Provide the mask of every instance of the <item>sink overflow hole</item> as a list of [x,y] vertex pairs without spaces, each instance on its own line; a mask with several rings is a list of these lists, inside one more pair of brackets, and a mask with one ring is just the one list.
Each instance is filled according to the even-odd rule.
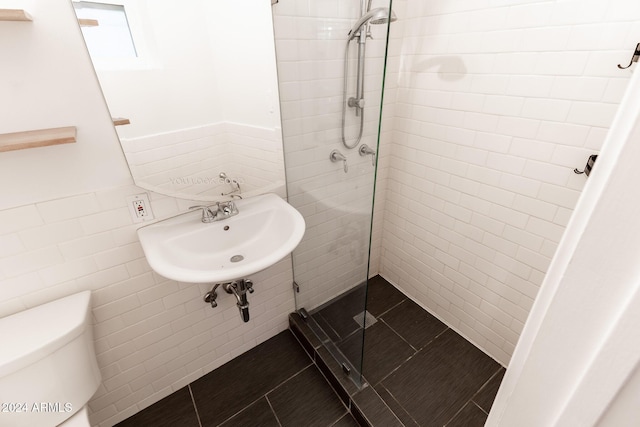
[[224,230],[226,231],[229,230],[229,226],[224,226]]
[[242,261],[245,258],[241,255],[235,255],[230,258],[230,261],[235,263],[236,262]]

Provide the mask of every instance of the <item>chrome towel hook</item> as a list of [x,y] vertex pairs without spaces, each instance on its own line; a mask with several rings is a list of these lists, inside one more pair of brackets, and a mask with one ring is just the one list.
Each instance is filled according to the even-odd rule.
[[639,42],[636,46],[634,53],[629,64],[625,67],[624,67],[619,64],[617,65],[619,69],[626,69],[630,67],[634,62],[638,62],[638,61],[640,58],[640,44]]

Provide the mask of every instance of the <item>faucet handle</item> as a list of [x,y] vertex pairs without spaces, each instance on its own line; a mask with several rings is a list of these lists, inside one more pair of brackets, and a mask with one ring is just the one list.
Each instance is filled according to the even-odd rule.
[[333,150],[332,150],[329,157],[332,162],[336,162],[341,161],[343,162],[343,169],[346,174],[348,171],[347,158],[339,151],[335,149]]
[[366,144],[362,144],[359,148],[358,152],[359,152],[360,156],[372,155],[372,166],[375,166],[376,154],[376,152]]
[[193,206],[189,207],[189,210],[198,209],[202,209],[202,222],[210,222],[214,220],[216,216],[217,212],[215,213],[211,210],[209,206],[199,205],[195,205],[197,206]]
[[233,201],[230,201],[226,202],[220,202],[218,205],[218,211],[220,212],[226,217],[235,215],[239,212],[234,202]]

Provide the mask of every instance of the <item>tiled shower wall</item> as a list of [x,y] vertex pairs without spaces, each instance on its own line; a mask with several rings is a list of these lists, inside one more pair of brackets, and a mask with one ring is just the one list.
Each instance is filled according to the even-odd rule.
[[[135,231],[141,224],[133,224],[125,200],[126,196],[145,192],[133,185],[38,203],[0,211],[0,317],[83,290],[92,290],[95,347],[103,381],[89,405],[92,425],[108,427],[130,416],[287,328],[287,315],[295,309],[291,286],[291,261],[288,257],[264,271],[251,276],[255,284],[255,291],[250,298],[250,322],[242,323],[234,297],[218,290],[218,307],[213,309],[201,299],[211,286],[175,282],[155,274],[147,263]],[[151,206],[157,219],[185,212],[191,202],[151,194]]]
[[191,195],[205,198],[217,197],[232,190],[232,186],[218,175],[224,171],[229,178],[237,180],[245,196],[267,191],[284,193],[285,180],[284,173],[281,131],[279,127],[274,129],[229,122],[218,123],[134,138],[121,138],[121,143],[133,176],[138,184],[144,183],[145,187],[166,194],[184,194],[186,199]]
[[501,362],[507,364],[552,257],[587,178],[573,173],[574,168],[582,169],[590,154],[597,154],[616,111],[632,71],[617,69],[617,63],[627,64],[640,37],[640,3],[624,1],[437,1],[393,0],[399,19],[400,64],[384,215],[381,274]]
[[[289,202],[304,215],[307,226],[305,237],[293,253],[295,278],[301,290],[296,296],[298,306],[310,310],[366,280],[374,177],[374,167],[370,156],[363,157],[358,154],[358,148],[363,142],[376,149],[386,38],[386,25],[378,25],[371,28],[373,39],[368,41],[365,86],[365,124],[362,141],[352,149],[346,149],[341,140],[341,128],[344,55],[348,32],[359,15],[359,1],[322,0],[309,2],[281,1],[273,7],[284,144]],[[347,139],[350,144],[354,142],[359,120],[352,109],[347,109]],[[349,96],[354,96],[356,42],[351,42]],[[332,163],[328,158],[333,149],[337,149],[347,157],[348,171],[344,172],[342,163]],[[374,2],[373,7],[389,5],[387,1]]]

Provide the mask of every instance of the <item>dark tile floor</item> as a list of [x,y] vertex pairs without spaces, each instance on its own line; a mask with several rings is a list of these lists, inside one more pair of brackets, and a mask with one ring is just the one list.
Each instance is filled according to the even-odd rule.
[[357,427],[358,425],[340,399],[290,331],[284,331],[151,406],[118,424],[119,427],[211,427],[215,426],[234,427],[298,427],[302,426],[325,427]]
[[[364,335],[364,362],[361,370],[368,386],[360,391],[349,383],[340,369],[327,368],[337,376],[337,388],[342,387],[342,394],[348,394],[356,406],[355,416],[359,409],[372,426],[451,426],[480,427],[484,424],[505,370],[496,362],[405,296],[379,275],[370,280],[366,293],[368,310],[378,321],[366,329]],[[310,321],[317,321],[327,333],[316,340],[316,347],[321,340],[337,348],[357,366],[361,356],[362,340],[362,329],[352,318],[363,311],[365,291],[363,286],[312,313]],[[294,319],[294,332],[305,329],[301,319]],[[318,355],[322,356],[324,350],[318,349]],[[328,360],[324,364],[336,363]],[[310,329],[302,335],[309,335]]]
[[215,426],[232,427],[353,427],[370,425],[383,427],[412,426],[480,427],[484,425],[504,372],[501,366],[410,300],[382,278],[377,276],[368,283],[367,309],[378,321],[365,330],[363,375],[368,384],[361,390],[347,377],[318,337],[311,331],[309,320],[319,319],[334,341],[332,345],[351,357],[360,357],[362,329],[352,318],[364,309],[357,298],[364,298],[364,288],[351,292],[333,306],[325,306],[306,321],[295,313],[290,316],[291,331],[298,337],[300,343],[290,331],[284,331],[171,395],[120,423],[119,427],[211,427]]

